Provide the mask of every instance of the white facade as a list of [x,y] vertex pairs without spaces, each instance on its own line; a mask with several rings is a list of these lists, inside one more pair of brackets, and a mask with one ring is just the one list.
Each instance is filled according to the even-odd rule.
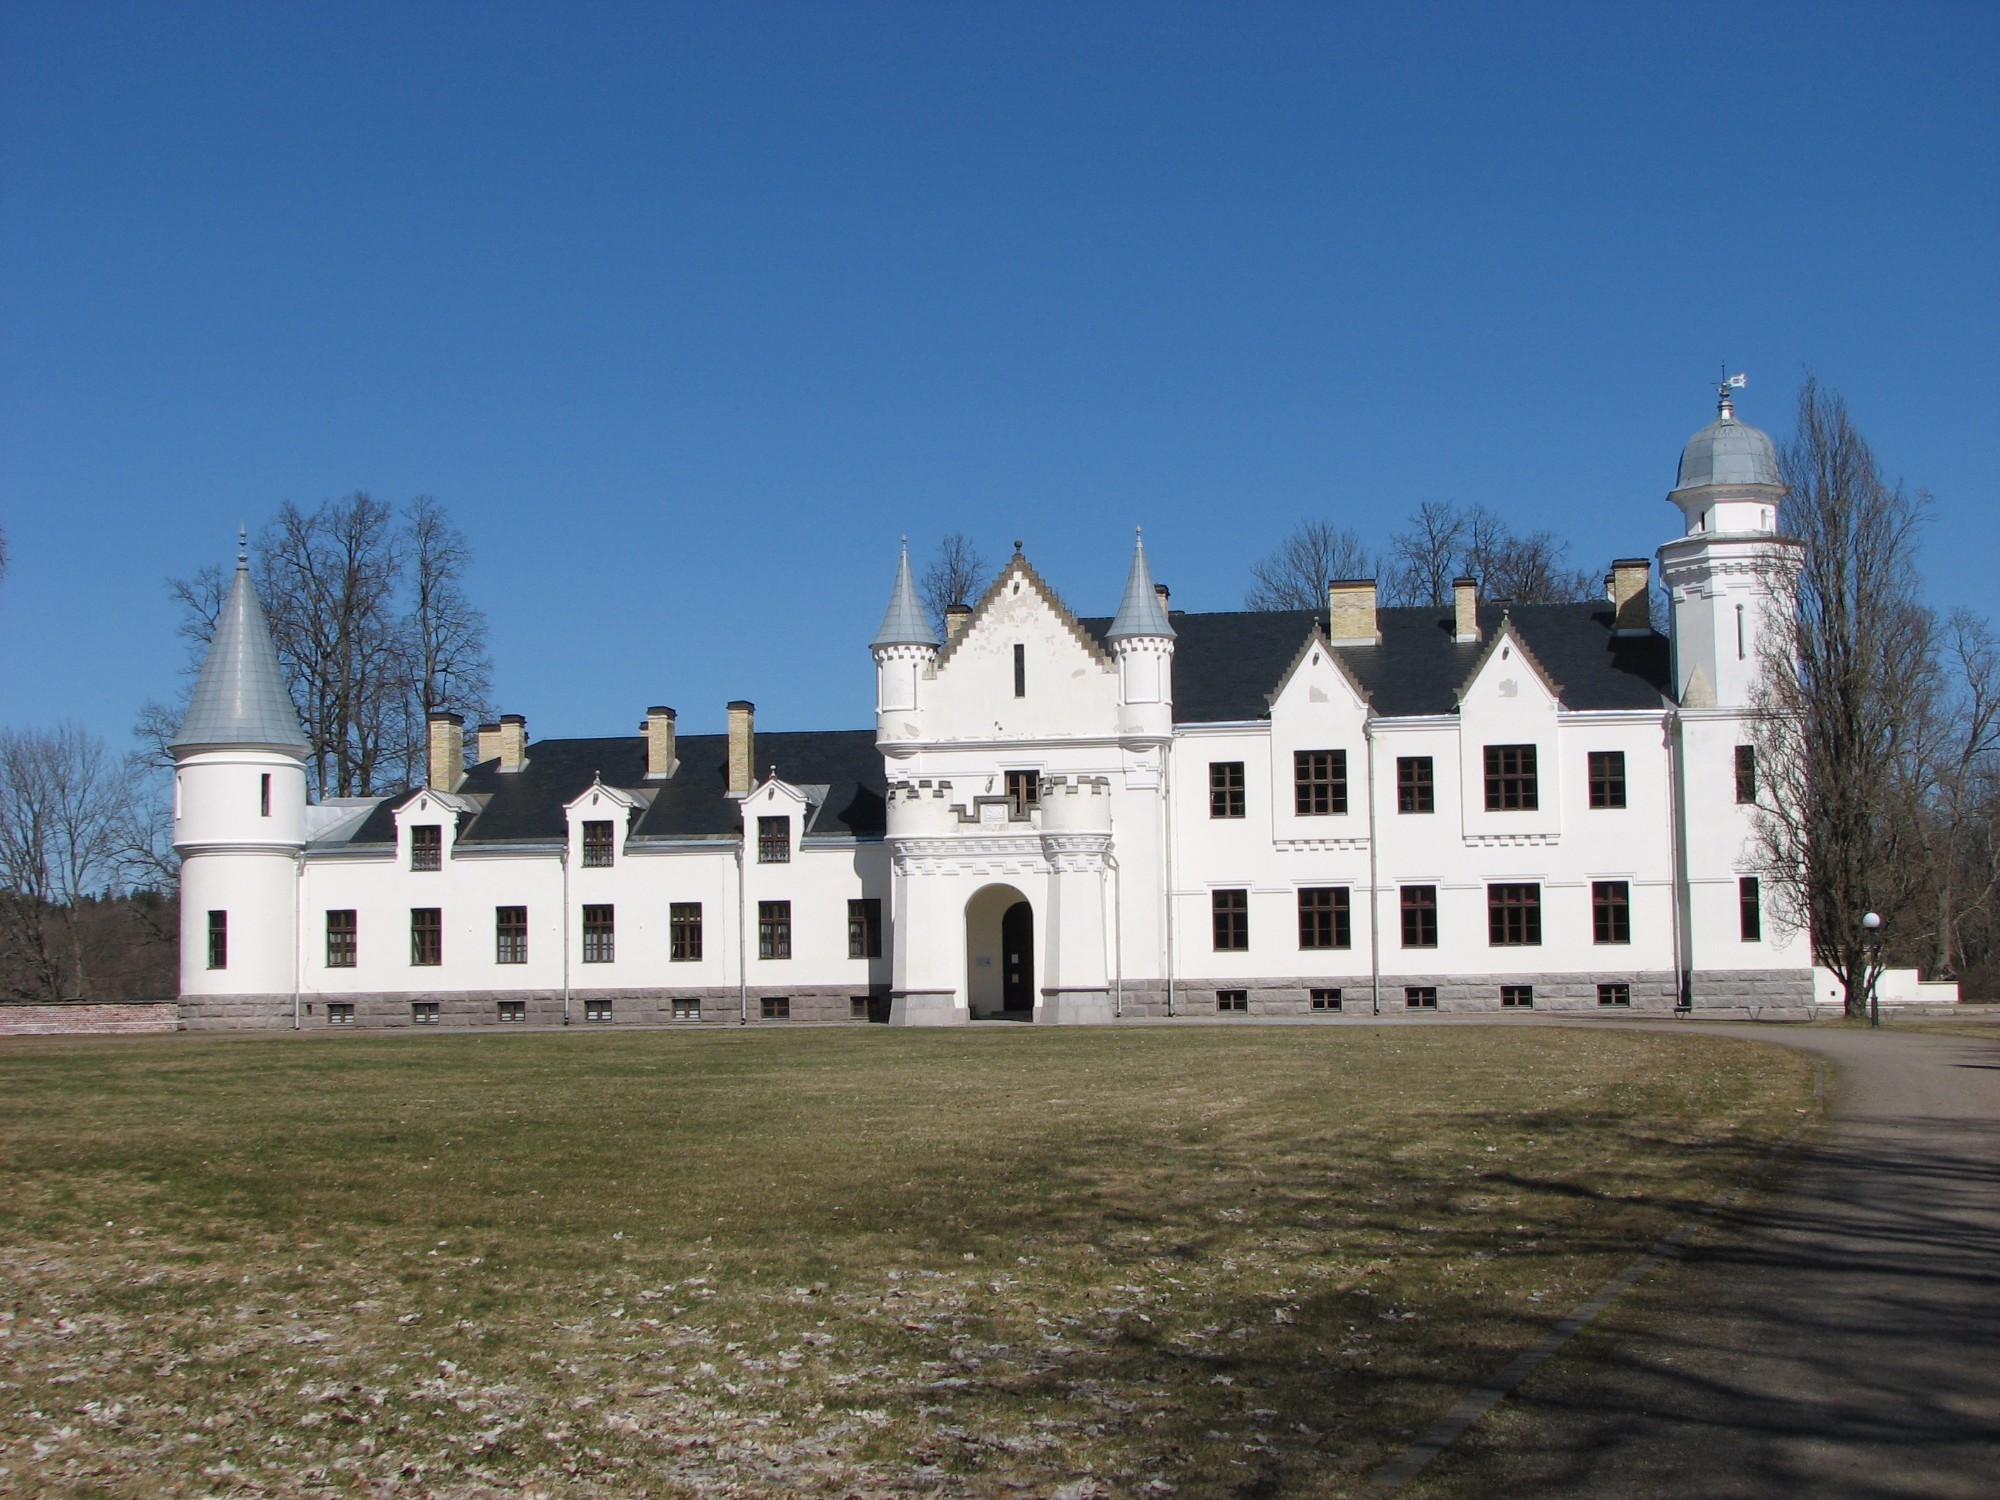
[[[876,732],[755,737],[748,705],[733,705],[731,735],[673,739],[670,710],[628,741],[517,741],[462,773],[452,754],[433,767],[433,786],[391,801],[305,806],[302,743],[230,743],[232,721],[211,711],[178,744],[177,844],[185,855],[183,1016],[189,1025],[383,1025],[884,1019],[946,1025],[994,1015],[1065,1024],[1138,1016],[1537,1009],[1742,1011],[1812,1004],[1807,940],[1765,919],[1747,857],[1746,720],[1779,539],[1770,443],[1725,411],[1689,445],[1673,495],[1683,530],[1659,552],[1674,615],[1664,636],[1645,621],[1645,564],[1622,564],[1611,604],[1506,608],[1376,609],[1371,586],[1344,584],[1330,616],[1169,613],[1138,552],[1116,617],[1079,621],[1017,551],[949,642],[938,642],[915,603],[906,557],[874,653]],[[228,951],[210,967],[211,913],[221,913]]]

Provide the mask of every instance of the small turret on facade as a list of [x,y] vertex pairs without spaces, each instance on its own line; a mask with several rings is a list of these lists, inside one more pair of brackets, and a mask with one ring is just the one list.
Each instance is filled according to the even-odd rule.
[[870,645],[877,669],[877,741],[887,754],[895,754],[895,746],[921,737],[921,684],[938,657],[939,644],[914,583],[905,537],[891,596],[881,625]]
[[1164,596],[1153,581],[1143,547],[1143,534],[1138,532],[1125,591],[1118,611],[1104,637],[1118,663],[1120,675],[1119,726],[1120,735],[1164,740],[1172,734],[1172,663],[1176,633],[1170,622]]

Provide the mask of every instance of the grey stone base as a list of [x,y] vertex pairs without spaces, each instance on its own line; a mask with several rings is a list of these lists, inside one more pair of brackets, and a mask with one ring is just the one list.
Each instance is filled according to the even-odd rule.
[[1103,1024],[1114,1020],[1114,1003],[1112,993],[1107,989],[1069,990],[1045,988],[1036,1019],[1039,1024],[1074,1025]]
[[[787,1021],[864,1023],[887,1019],[886,991],[759,986],[745,993],[732,986],[682,990],[572,990],[567,1023],[578,1026],[647,1026],[680,1024],[779,1025]],[[299,1010],[300,1029],[316,1031],[549,1027],[565,1025],[564,999],[559,991],[426,992],[414,991],[303,998]],[[189,1030],[288,1029],[293,1026],[293,998],[286,996],[181,997],[181,1024]],[[523,1006],[520,1020],[502,1020],[501,1002]],[[417,1003],[437,1005],[436,1020],[418,1020]],[[335,1007],[351,1007],[342,1019]]]
[[185,1030],[236,1030],[291,1029],[294,1021],[294,997],[289,993],[277,994],[225,995],[182,995],[179,999],[180,1025]]
[[893,1026],[948,1026],[966,1024],[970,1020],[967,1009],[957,1005],[955,991],[891,991],[888,1023]]
[[[1488,1013],[1503,1015],[1517,1012],[1501,1003],[1502,986],[1529,986],[1532,990],[1531,1010],[1538,1012],[1672,1014],[1676,1003],[1675,975],[1662,971],[1602,971],[1579,975],[1564,973],[1521,973],[1466,975],[1385,974],[1380,981],[1381,1014]],[[1176,983],[1171,1013],[1178,1017],[1307,1016],[1332,1020],[1375,1014],[1370,977],[1366,975],[1187,981]],[[1170,1013],[1164,984],[1127,985],[1119,1009],[1126,1016],[1163,1017]],[[1629,988],[1629,1006],[1600,1005],[1600,984],[1623,984]],[[1245,991],[1245,1011],[1219,1009],[1218,991]],[[1407,991],[1412,988],[1435,989],[1436,1008],[1411,1006]],[[1314,990],[1339,992],[1316,1008],[1311,994]]]
[[1721,1011],[1733,1014],[1769,1015],[1775,1012],[1812,1013],[1816,1010],[1812,970],[1803,968],[1779,970],[1742,970],[1696,969],[1689,975],[1693,1014],[1699,1015]]

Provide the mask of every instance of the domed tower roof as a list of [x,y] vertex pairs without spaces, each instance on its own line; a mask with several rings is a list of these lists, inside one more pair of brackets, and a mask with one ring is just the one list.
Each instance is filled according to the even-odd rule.
[[304,753],[310,748],[287,691],[265,615],[250,582],[246,553],[241,549],[230,591],[218,616],[186,716],[169,748],[176,750],[232,745],[257,745]]
[[1680,458],[1676,490],[1715,485],[1782,485],[1773,440],[1762,430],[1735,420],[1731,386],[1727,381],[1721,386],[1717,419],[1696,433],[1687,443]]
[[892,594],[881,625],[870,644],[871,649],[900,645],[938,646],[938,640],[918,596],[910,566],[905,537]]

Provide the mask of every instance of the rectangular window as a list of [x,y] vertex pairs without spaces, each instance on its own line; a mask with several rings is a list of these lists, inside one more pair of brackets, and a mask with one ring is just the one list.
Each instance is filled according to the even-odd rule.
[[1433,762],[1432,756],[1397,757],[1398,811],[1403,814],[1427,814],[1435,812],[1435,792]]
[[1753,745],[1737,745],[1735,749],[1735,799],[1740,804],[1756,803],[1758,788],[1756,750]]
[[1005,789],[1008,802],[1010,818],[1020,820],[1028,818],[1030,810],[1039,807],[1039,772],[1028,770],[1010,770],[1005,773]]
[[758,863],[789,863],[791,850],[790,818],[785,816],[766,816],[758,818]]
[[1603,1007],[1630,1007],[1631,1000],[1629,983],[1602,983],[1597,986],[1597,1003]]
[[1437,992],[1435,986],[1406,986],[1405,991],[1406,1007],[1414,1009],[1437,1009]]
[[1346,887],[1303,888],[1298,891],[1299,946],[1303,949],[1344,949],[1351,946],[1350,894]]
[[500,906],[495,908],[496,964],[525,964],[528,958],[527,908],[523,906]]
[[415,871],[436,871],[442,868],[442,830],[440,825],[420,825],[411,828],[411,869]]
[[437,1025],[440,1018],[440,1004],[434,1001],[418,1001],[412,1003],[412,1023],[418,1025]]
[[442,961],[442,932],[441,909],[435,908],[411,909],[411,964],[417,966],[439,966]]
[[354,1005],[350,1002],[330,1002],[327,1006],[327,1021],[329,1025],[352,1025],[354,1020]]
[[586,963],[610,963],[615,961],[615,910],[611,904],[585,904],[582,909],[582,941],[581,962]]
[[1745,942],[1757,942],[1761,940],[1761,918],[1760,885],[1758,877],[1739,877],[1739,919],[1741,940]]
[[207,967],[212,970],[227,969],[228,959],[227,912],[222,910],[210,910],[207,917]]
[[1625,759],[1623,751],[1589,752],[1588,761],[1589,793],[1589,806],[1594,809],[1621,809],[1627,806]]
[[760,1017],[765,1020],[790,1019],[790,997],[762,997],[760,1001]]
[[1243,762],[1216,762],[1210,764],[1210,814],[1213,819],[1239,819],[1244,817],[1246,808],[1244,766]]
[[1490,745],[1484,748],[1485,790],[1485,806],[1488,811],[1537,810],[1538,804],[1537,748],[1532,744]]
[[1212,891],[1212,920],[1213,946],[1216,951],[1245,951],[1249,948],[1247,890],[1236,889]]
[[1310,1006],[1313,1011],[1330,1012],[1337,1012],[1342,1010],[1342,990],[1338,988],[1310,989]]
[[1346,753],[1343,749],[1294,752],[1295,812],[1297,816],[1338,815],[1347,813],[1347,780]]
[[584,1018],[587,1023],[611,1023],[614,1017],[613,1002],[608,999],[587,999],[584,1004]]
[[264,817],[271,817],[271,802],[272,778],[270,774],[266,773],[260,776],[260,815]]
[[869,997],[862,995],[850,996],[850,1019],[860,1021],[867,1021],[869,1017]]
[[1020,698],[1026,696],[1026,649],[1024,644],[1016,643],[1013,647],[1014,696]]
[[1540,886],[1534,883],[1508,883],[1488,885],[1489,927],[1489,943],[1501,946],[1538,945],[1541,941]]
[[676,998],[671,1001],[671,1017],[673,1021],[699,1022],[701,1018],[701,1001],[697,998]]
[[1402,946],[1406,948],[1435,948],[1438,944],[1437,887],[1430,885],[1400,887]]
[[526,1002],[517,1000],[502,1000],[497,1003],[497,1020],[502,1023],[525,1023],[527,1016]]
[[698,902],[672,902],[670,906],[670,961],[679,962],[700,961],[703,956],[702,904]]
[[791,903],[787,901],[759,901],[758,955],[761,960],[789,959],[791,955]]
[[1217,1012],[1224,1013],[1247,1014],[1247,991],[1242,989],[1224,989],[1217,992]]
[[1529,985],[1505,985],[1500,987],[1500,1000],[1502,1008],[1512,1008],[1521,1009],[1533,1007],[1533,988]]
[[590,820],[582,824],[582,866],[587,867],[611,867],[614,862],[614,824],[610,821]]
[[850,958],[879,958],[882,952],[881,913],[881,902],[879,898],[860,898],[848,900],[848,931]]
[[329,910],[326,914],[326,966],[330,968],[351,968],[356,966],[358,954],[358,932],[357,911],[351,910]]
[[1631,939],[1629,883],[1622,881],[1599,881],[1592,884],[1593,941],[1598,944],[1629,944]]

